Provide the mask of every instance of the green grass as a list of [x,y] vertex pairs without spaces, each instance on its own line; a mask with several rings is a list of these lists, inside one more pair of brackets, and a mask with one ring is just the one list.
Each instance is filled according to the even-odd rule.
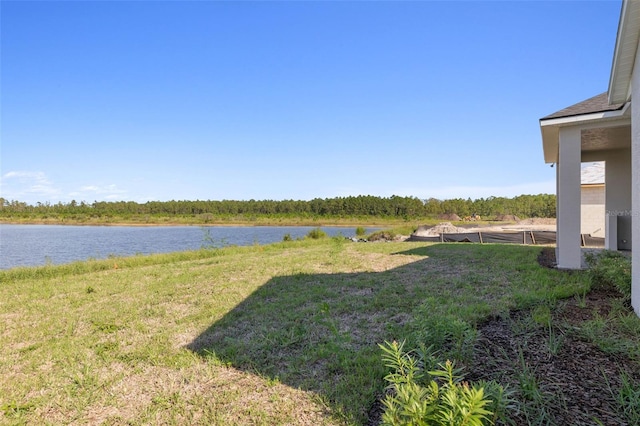
[[350,243],[336,238],[285,242],[266,246],[232,247],[171,254],[112,259],[0,271],[0,424],[63,424],[67,423],[144,424],[343,424],[365,424],[369,408],[384,390],[386,369],[382,363],[378,343],[405,339],[412,345],[436,344],[444,351],[463,357],[476,324],[489,316],[559,298],[582,294],[589,285],[584,274],[568,274],[540,267],[535,260],[540,248],[519,246],[411,243]]

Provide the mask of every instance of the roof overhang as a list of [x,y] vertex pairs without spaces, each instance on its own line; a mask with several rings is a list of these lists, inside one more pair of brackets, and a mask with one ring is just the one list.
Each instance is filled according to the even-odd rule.
[[630,103],[626,103],[621,109],[612,111],[604,111],[566,117],[553,118],[540,120],[540,126],[542,135],[544,156],[545,163],[558,163],[559,141],[559,134],[562,127],[578,126],[586,129],[599,127],[618,126],[622,124],[630,123]]
[[631,82],[633,70],[640,38],[640,2],[633,0],[623,0],[612,66],[608,91],[608,95],[609,103],[613,104],[626,102],[630,99],[632,86]]

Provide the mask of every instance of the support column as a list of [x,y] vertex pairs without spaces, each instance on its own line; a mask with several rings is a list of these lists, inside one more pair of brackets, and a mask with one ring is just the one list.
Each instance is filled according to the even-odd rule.
[[581,128],[574,127],[560,128],[559,137],[559,158],[557,166],[557,245],[556,252],[558,269],[580,269],[582,257],[580,234],[581,216]]

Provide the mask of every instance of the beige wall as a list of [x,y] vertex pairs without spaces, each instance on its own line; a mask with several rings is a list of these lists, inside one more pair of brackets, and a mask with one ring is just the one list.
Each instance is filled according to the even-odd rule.
[[618,228],[617,224],[618,218],[615,216],[630,216],[632,208],[632,185],[631,148],[625,148],[621,149],[582,152],[582,162],[599,161],[605,161],[605,216],[609,214],[610,224],[605,223],[605,238],[607,238],[606,247],[610,249],[628,248],[628,243],[623,243],[626,241],[631,241],[631,229],[627,227]]
[[594,237],[605,238],[605,189],[604,185],[582,185],[581,190],[581,233],[590,235]]

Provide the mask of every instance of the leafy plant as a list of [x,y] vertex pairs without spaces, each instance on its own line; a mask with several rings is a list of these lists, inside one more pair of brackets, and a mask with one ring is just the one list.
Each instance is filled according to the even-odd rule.
[[355,231],[355,235],[359,237],[361,237],[365,235],[366,233],[366,229],[363,227],[362,226],[358,226]]
[[382,418],[383,425],[427,425],[431,424],[455,426],[465,425],[472,426],[480,426],[491,423],[491,417],[495,414],[484,407],[492,402],[486,398],[483,387],[463,381],[459,371],[451,360],[439,364],[436,370],[428,371],[424,370],[425,361],[415,354],[404,352],[404,343],[394,342],[379,345],[383,352],[382,358],[385,365],[393,371],[384,378],[389,382],[392,393],[387,395],[383,401],[385,409]]

